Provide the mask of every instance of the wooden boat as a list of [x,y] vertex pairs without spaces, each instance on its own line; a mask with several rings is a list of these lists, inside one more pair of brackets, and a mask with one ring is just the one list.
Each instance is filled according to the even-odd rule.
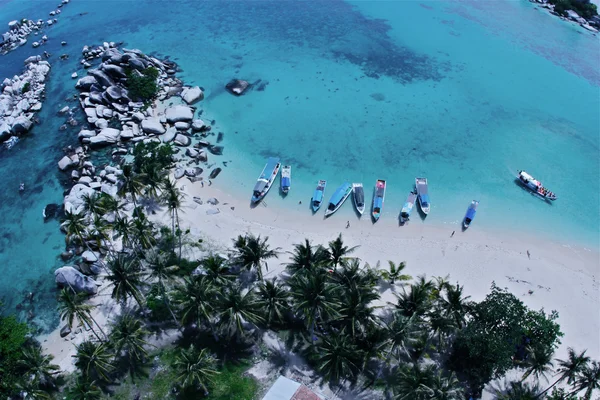
[[267,162],[264,168],[258,178],[253,190],[253,194],[251,200],[254,203],[261,201],[265,196],[271,187],[278,174],[281,165],[278,158],[270,157]]
[[557,196],[552,192],[543,186],[541,182],[535,179],[525,171],[519,171],[517,178],[521,184],[531,191],[536,195],[544,199],[553,201],[557,199]]
[[282,167],[281,172],[281,189],[282,193],[287,194],[289,191],[291,187],[291,166],[287,165]]
[[365,208],[364,195],[364,191],[363,184],[361,183],[353,183],[352,185],[353,193],[353,197],[355,208],[361,216],[364,212]]
[[475,200],[473,200],[469,206],[463,221],[463,228],[464,230],[468,229],[476,214],[477,206],[478,208],[479,201]]
[[328,207],[325,212],[325,216],[327,217],[331,215],[337,211],[346,200],[352,192],[352,185],[349,183],[345,183],[339,187],[334,193],[330,199]]
[[327,181],[325,180],[319,180],[318,184],[311,200],[311,206],[314,212],[316,212],[320,207],[323,200],[324,192],[326,187]]
[[375,191],[373,199],[372,210],[372,217],[376,222],[380,217],[383,207],[386,185],[386,180],[377,180],[375,188]]
[[430,212],[430,201],[428,193],[428,182],[426,178],[416,178],[415,180],[417,196],[420,207],[423,213],[426,215]]
[[400,223],[403,224],[408,221],[412,210],[417,199],[417,194],[415,190],[412,190],[409,195],[407,199],[402,208],[399,219],[400,219]]

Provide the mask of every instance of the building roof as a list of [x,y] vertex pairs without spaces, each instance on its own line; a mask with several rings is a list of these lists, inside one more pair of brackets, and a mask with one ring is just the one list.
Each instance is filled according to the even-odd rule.
[[323,399],[304,386],[297,382],[282,376],[280,376],[265,395],[262,400],[321,400]]

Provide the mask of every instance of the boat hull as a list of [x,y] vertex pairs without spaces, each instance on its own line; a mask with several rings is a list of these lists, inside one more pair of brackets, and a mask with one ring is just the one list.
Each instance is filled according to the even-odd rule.
[[279,172],[281,165],[278,158],[270,158],[264,168],[259,177],[255,186],[251,200],[252,203],[257,203],[264,199],[264,198],[272,186]]
[[553,201],[557,199],[557,196],[552,192],[543,186],[541,182],[540,182],[524,171],[519,171],[516,179],[522,186],[530,191],[534,195],[544,200]]
[[320,208],[324,198],[324,192],[326,187],[327,181],[323,180],[320,180],[314,193],[312,198],[311,199],[311,207],[313,211],[313,212],[317,212]]
[[[365,210],[364,197],[364,191],[362,183],[354,183],[353,186],[352,190],[353,194],[353,201],[355,208],[360,215],[362,216]],[[362,201],[361,203],[361,199],[362,197]]]
[[375,192],[373,197],[372,212],[371,214],[374,221],[378,221],[381,215],[383,208],[385,196],[386,184],[386,180],[377,180],[375,188]]
[[[325,212],[325,217],[327,217],[333,215],[344,203],[350,195],[352,192],[352,188],[348,183],[345,187],[344,185],[337,190],[336,191],[332,197],[332,199],[337,196],[339,191],[345,190],[344,194],[343,195],[340,200],[335,203],[335,204],[330,201],[329,205],[326,211]],[[333,208],[331,207],[333,204]]]

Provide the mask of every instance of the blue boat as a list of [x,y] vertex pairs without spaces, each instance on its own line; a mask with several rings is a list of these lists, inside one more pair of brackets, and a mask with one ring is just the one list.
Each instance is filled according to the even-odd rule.
[[346,200],[352,192],[352,185],[349,183],[345,183],[337,189],[332,196],[329,202],[328,208],[325,212],[326,217],[331,215],[337,211]]
[[473,200],[469,206],[466,213],[465,217],[463,221],[463,228],[464,230],[468,229],[468,228],[475,217],[479,201],[475,200]]
[[423,213],[426,215],[430,212],[430,202],[428,192],[428,182],[426,178],[416,178],[415,181],[416,190],[419,204]]
[[376,222],[380,218],[384,202],[386,186],[386,181],[379,179],[376,183],[374,196],[373,198],[372,213],[372,217]]
[[278,174],[281,165],[279,158],[274,157],[270,157],[267,162],[263,170],[258,178],[253,190],[253,194],[251,200],[254,203],[261,201],[265,196],[271,187]]
[[402,208],[400,215],[400,223],[402,224],[406,223],[409,219],[412,210],[416,201],[417,197],[417,195],[416,191],[411,191],[405,203]]
[[291,187],[291,166],[287,165],[282,167],[281,172],[281,190],[283,194],[287,194],[289,191]]
[[323,200],[324,192],[327,182],[326,180],[319,180],[317,187],[315,191],[311,200],[311,206],[314,212],[316,212],[320,207]]

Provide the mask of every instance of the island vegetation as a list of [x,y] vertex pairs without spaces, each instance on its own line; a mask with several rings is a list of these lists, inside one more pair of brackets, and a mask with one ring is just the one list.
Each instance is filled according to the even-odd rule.
[[[260,390],[256,382],[242,373],[258,359],[268,359],[277,367],[285,357],[264,347],[264,334],[273,334],[291,352],[303,358],[326,384],[343,397],[343,393],[370,391],[384,398],[422,400],[479,399],[489,383],[497,399],[591,400],[592,392],[600,388],[600,364],[586,355],[586,351],[569,349],[568,358],[556,360],[554,354],[562,338],[557,313],[529,309],[515,295],[493,284],[486,298],[478,302],[471,300],[460,284],[443,277],[410,276],[406,263],[389,261],[386,266],[362,264],[340,235],[324,245],[314,244],[308,239],[290,249],[271,248],[268,238],[245,233],[233,239],[228,253],[213,252],[199,260],[186,260],[183,249],[205,246],[181,228],[181,214],[186,199],[168,175],[174,150],[168,145],[138,143],[133,152],[133,161],[121,165],[118,197],[98,193],[85,197],[82,213],[66,213],[63,224],[69,249],[80,253],[84,248],[102,253],[102,273],[112,297],[122,311],[107,327],[97,323],[89,297],[68,285],[59,292],[59,316],[69,329],[84,327],[85,340],[78,344],[74,359],[77,372],[63,375],[29,334],[26,325],[7,315],[0,320],[0,397],[11,398],[91,400],[104,398],[195,399],[255,399]],[[264,270],[286,250],[290,258],[285,272],[276,278],[265,279]],[[162,226],[151,217],[163,207],[169,215],[170,225]],[[172,335],[169,344],[156,347],[150,337]],[[392,289],[397,299],[392,303],[381,302],[381,292]],[[519,370],[519,379],[498,384],[509,370]],[[113,244],[117,241],[123,245],[117,250]]]
[[159,90],[157,83],[157,79],[159,75],[159,71],[154,67],[150,66],[141,71],[129,68],[126,71],[127,81],[127,87],[130,96],[134,99],[138,99],[142,101],[149,101],[156,97]]
[[598,15],[597,10],[597,6],[589,0],[548,0],[548,3],[554,5],[554,11],[560,15],[567,16],[567,11],[571,10],[575,12],[579,15],[587,20],[589,20],[593,17]]

